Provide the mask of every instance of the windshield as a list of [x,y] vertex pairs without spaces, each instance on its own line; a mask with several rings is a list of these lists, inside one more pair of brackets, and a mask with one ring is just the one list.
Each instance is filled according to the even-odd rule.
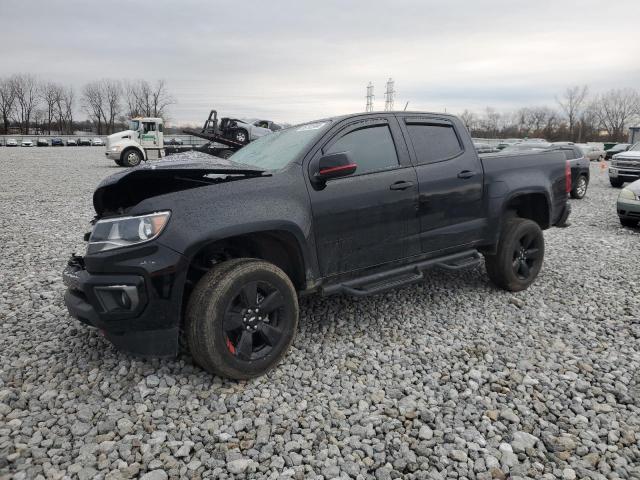
[[140,122],[137,120],[131,120],[129,124],[129,129],[135,131],[137,131],[139,128]]
[[629,151],[640,151],[640,142],[638,142],[629,148]]
[[325,121],[296,126],[266,135],[252,142],[234,154],[231,158],[234,162],[253,166],[266,170],[279,170],[295,159],[310,142],[316,138],[328,128],[331,122]]

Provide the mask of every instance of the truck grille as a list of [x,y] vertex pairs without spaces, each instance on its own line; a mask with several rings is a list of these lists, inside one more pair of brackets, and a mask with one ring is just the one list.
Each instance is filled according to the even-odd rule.
[[616,160],[615,165],[619,168],[639,168],[640,170],[640,161],[630,160]]

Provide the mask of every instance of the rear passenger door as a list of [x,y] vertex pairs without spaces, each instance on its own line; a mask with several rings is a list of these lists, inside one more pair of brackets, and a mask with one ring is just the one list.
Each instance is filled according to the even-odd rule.
[[314,166],[321,156],[331,153],[348,152],[351,161],[357,164],[357,170],[350,176],[329,180],[325,188],[317,189],[309,184],[319,265],[323,276],[330,276],[380,265],[420,253],[419,236],[419,224],[417,216],[417,178],[396,119],[392,114],[348,122],[332,130],[310,161],[308,174],[311,178],[315,174]]
[[421,248],[423,253],[429,253],[469,244],[479,239],[486,224],[483,213],[482,199],[483,195],[483,173],[480,161],[466,132],[464,137],[458,130],[459,126],[453,123],[449,118],[432,116],[399,115],[400,124],[407,139],[412,160],[416,169],[419,186],[419,208]]

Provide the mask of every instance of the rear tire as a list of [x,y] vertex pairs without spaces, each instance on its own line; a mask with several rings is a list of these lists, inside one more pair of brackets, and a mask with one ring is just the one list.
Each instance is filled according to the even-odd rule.
[[221,157],[219,158],[227,159],[231,157],[235,152],[231,150],[227,149],[221,152],[219,156]]
[[578,199],[582,199],[586,195],[588,186],[588,181],[586,175],[580,175],[576,182],[576,186],[571,190],[570,194],[571,198]]
[[612,187],[616,188],[620,188],[622,187],[624,183],[623,181],[618,179],[614,179],[610,178],[610,183]]
[[638,226],[638,220],[631,219],[625,218],[620,218],[620,222],[622,226],[634,228]]
[[185,323],[186,340],[194,361],[207,371],[220,376],[236,379],[249,379],[263,374],[275,366],[287,352],[295,336],[298,320],[298,305],[296,291],[288,276],[273,264],[260,260],[244,258],[223,262],[207,273],[197,284],[188,302]]
[[128,149],[123,152],[120,161],[122,166],[129,167],[134,167],[140,164],[142,159],[140,154],[137,150],[133,149]]
[[531,220],[516,217],[505,220],[498,243],[496,255],[485,255],[485,264],[489,278],[497,286],[508,291],[522,291],[529,287],[535,280],[542,266],[544,257],[544,237],[539,225]]

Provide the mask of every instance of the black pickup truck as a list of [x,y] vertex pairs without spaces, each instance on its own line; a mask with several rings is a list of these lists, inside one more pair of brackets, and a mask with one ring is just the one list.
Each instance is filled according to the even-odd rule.
[[306,293],[366,295],[422,280],[432,267],[456,270],[485,262],[489,278],[499,287],[513,292],[525,289],[534,281],[544,261],[543,229],[565,225],[569,212],[570,173],[563,152],[496,154],[480,159],[464,126],[455,116],[429,113],[390,112],[334,117],[281,130],[248,144],[229,160],[172,157],[123,171],[105,179],[94,192],[95,217],[85,257],[73,255],[62,276],[68,288],[64,298],[71,316],[100,329],[117,348],[144,356],[176,356],[181,344],[189,350],[197,363],[212,373],[234,378],[249,378],[262,374],[281,359],[294,339],[298,321],[298,296]]

